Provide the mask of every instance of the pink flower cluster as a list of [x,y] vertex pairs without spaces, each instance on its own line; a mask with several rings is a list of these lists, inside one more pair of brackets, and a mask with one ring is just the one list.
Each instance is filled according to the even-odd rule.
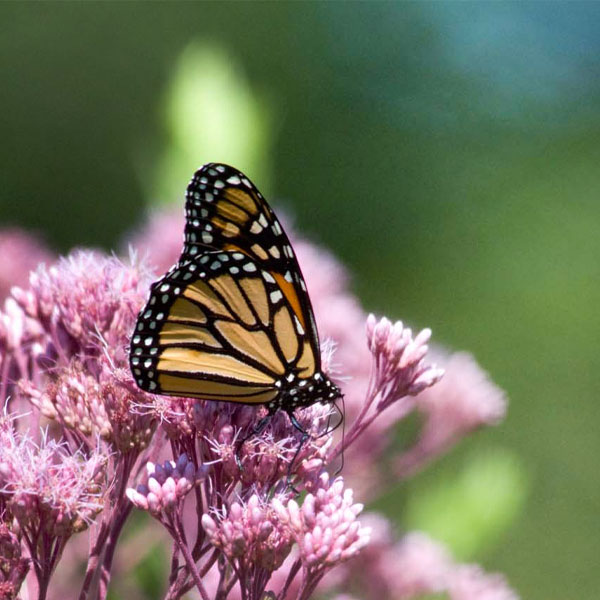
[[463,352],[458,352],[444,359],[446,371],[444,378],[435,387],[425,390],[420,394],[416,409],[424,416],[425,420],[416,444],[395,460],[395,468],[397,475],[403,477],[408,476],[426,464],[433,458],[445,452],[462,438],[480,427],[494,425],[501,422],[506,412],[506,399],[504,393],[492,382],[470,354]]
[[[0,423],[0,547],[7,549],[0,560],[0,590],[15,599],[22,584],[39,600],[67,595],[82,600],[105,600],[110,588],[122,596],[123,566],[113,564],[117,546],[125,542],[143,550],[126,556],[141,558],[163,534],[173,541],[164,599],[176,600],[194,589],[203,600],[250,600],[322,597],[415,598],[424,593],[446,592],[452,600],[512,600],[516,597],[501,577],[487,575],[475,566],[455,564],[441,546],[417,533],[397,540],[384,516],[366,513],[354,497],[369,500],[382,494],[390,482],[390,464],[400,478],[410,476],[479,426],[496,424],[503,417],[507,400],[468,354],[440,355],[440,368],[428,361],[430,330],[415,334],[401,323],[366,315],[347,289],[345,272],[329,254],[302,239],[293,241],[311,295],[322,340],[325,371],[344,389],[347,430],[331,428],[332,406],[316,404],[294,414],[310,438],[300,447],[302,435],[283,412],[275,415],[259,435],[252,434],[265,413],[264,408],[145,394],[136,387],[126,363],[129,337],[154,275],[135,258],[125,261],[96,252],[77,251],[49,266],[37,266],[26,283],[18,280],[0,311],[0,396],[6,412]],[[135,234],[135,251],[163,269],[175,259],[181,243],[182,217],[155,214],[147,228]],[[397,423],[416,410],[424,416],[423,425],[412,446],[394,454],[391,449]],[[135,507],[152,516],[123,542],[120,534]],[[80,581],[60,580],[67,560],[85,561],[85,573]],[[344,478],[329,475],[344,459]]]
[[450,600],[517,600],[517,596],[500,574],[486,574],[478,565],[456,563],[445,547],[421,532],[409,532],[396,542],[389,524],[381,515],[369,514],[366,521],[372,530],[370,542],[356,562],[350,561],[338,571],[336,582],[338,588],[349,589],[362,598],[376,598],[380,600],[403,600],[442,595]]
[[444,371],[428,365],[423,361],[428,351],[427,343],[431,336],[431,330],[425,328],[413,339],[411,328],[406,328],[400,320],[393,324],[385,317],[378,322],[373,314],[367,317],[367,341],[375,360],[374,387],[379,390],[380,397],[378,403],[380,409],[385,408],[395,400],[409,395],[414,396],[436,383],[442,378]]
[[79,453],[69,453],[66,446],[44,437],[39,446],[26,434],[19,434],[7,429],[0,436],[0,488],[6,510],[18,521],[21,530],[35,537],[42,528],[56,537],[67,536],[86,529],[104,506],[101,491],[106,460],[100,453],[87,454]]
[[291,550],[292,540],[290,533],[282,524],[272,505],[256,494],[252,494],[246,502],[232,502],[229,508],[224,506],[221,513],[212,515],[205,513],[202,517],[202,524],[212,544],[223,552],[230,560],[235,562],[239,571],[243,572],[252,567],[257,567],[270,571],[276,570],[283,562]]
[[308,569],[320,569],[338,564],[354,557],[369,541],[371,528],[362,526],[356,518],[363,509],[363,505],[353,503],[353,493],[351,489],[344,489],[343,478],[338,478],[330,483],[328,473],[321,474],[318,488],[314,494],[310,493],[306,496],[301,507],[293,498],[285,505],[277,499],[272,500],[281,524],[289,526],[293,537],[298,544],[301,560]]

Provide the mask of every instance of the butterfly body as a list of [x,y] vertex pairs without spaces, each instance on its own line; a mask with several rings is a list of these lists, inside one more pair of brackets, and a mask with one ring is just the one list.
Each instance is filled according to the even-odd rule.
[[131,342],[130,365],[138,387],[153,393],[266,406],[270,414],[281,408],[290,414],[296,409],[318,402],[331,402],[340,396],[340,390],[321,370],[319,340],[309,296],[292,247],[278,220],[258,190],[242,173],[226,165],[210,163],[196,172],[187,189],[184,249],[178,263],[151,287],[150,298],[139,315]]

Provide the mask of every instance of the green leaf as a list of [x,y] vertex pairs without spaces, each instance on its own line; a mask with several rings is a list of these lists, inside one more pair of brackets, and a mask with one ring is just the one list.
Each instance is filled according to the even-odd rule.
[[170,144],[159,162],[153,189],[149,191],[150,200],[161,203],[180,202],[185,186],[195,171],[205,162],[224,162],[242,170],[265,191],[269,192],[272,106],[265,97],[251,88],[242,70],[233,57],[217,44],[193,42],[183,51],[176,63],[164,106],[164,119]]
[[527,493],[528,479],[519,458],[513,453],[504,449],[493,449],[469,455],[458,473],[446,473],[421,486],[417,486],[407,499],[406,512],[406,524],[408,528],[420,530],[445,543],[459,559],[468,560],[496,544],[504,531],[510,526],[522,510]]

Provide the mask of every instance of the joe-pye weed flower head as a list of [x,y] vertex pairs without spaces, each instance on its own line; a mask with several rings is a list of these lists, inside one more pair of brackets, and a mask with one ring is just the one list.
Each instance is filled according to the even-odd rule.
[[[339,263],[321,249],[295,236],[293,240],[313,304],[324,349],[323,363],[326,373],[340,384],[345,396],[347,430],[327,428],[333,407],[321,403],[296,411],[296,418],[310,436],[297,453],[302,435],[282,412],[275,415],[260,435],[251,435],[265,408],[148,394],[137,389],[127,367],[127,348],[136,317],[155,276],[138,259],[124,260],[81,250],[33,271],[29,284],[13,289],[0,314],[0,357],[2,401],[18,418],[4,417],[0,456],[0,517],[12,544],[20,544],[22,555],[13,550],[11,586],[19,586],[29,560],[34,567],[25,583],[42,598],[53,597],[52,576],[60,577],[59,557],[74,535],[90,535],[85,576],[73,586],[73,598],[106,598],[114,557],[124,524],[134,508],[146,512],[174,542],[164,598],[176,599],[193,589],[203,598],[258,600],[265,597],[300,599],[349,591],[365,598],[408,598],[444,589],[454,600],[490,599],[493,587],[512,593],[502,580],[454,563],[442,547],[414,533],[397,540],[387,519],[364,511],[361,501],[379,496],[390,483],[389,465],[406,478],[481,425],[496,424],[504,414],[505,398],[468,355],[442,355],[435,363],[428,358],[430,330],[415,333],[403,323],[366,315],[347,287],[347,277]],[[152,262],[163,267],[173,261],[166,254],[180,245],[181,218],[158,215],[136,238],[138,256],[152,249]],[[425,415],[424,425],[413,446],[390,455],[396,424],[415,410]],[[131,534],[136,538],[161,535],[149,525]],[[343,478],[334,475],[343,455]],[[44,543],[33,535],[43,531]],[[383,578],[389,585],[373,585]]]

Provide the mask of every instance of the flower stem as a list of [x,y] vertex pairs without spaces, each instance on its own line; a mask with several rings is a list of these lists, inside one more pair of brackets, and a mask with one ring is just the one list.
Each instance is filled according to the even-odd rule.
[[114,520],[108,537],[101,569],[100,583],[99,600],[104,600],[108,592],[108,586],[110,582],[112,563],[117,543],[123,527],[131,511],[133,505],[129,504],[121,505],[119,513]]
[[189,571],[203,600],[210,600],[205,589],[193,558],[180,530],[180,524],[176,523],[172,521],[169,528],[174,536],[180,550],[186,562]]
[[110,525],[109,521],[106,517],[101,525],[96,539],[89,556],[86,572],[78,600],[87,600],[89,596],[96,573],[100,563],[100,559],[104,549],[110,530]]
[[290,569],[288,576],[278,596],[277,595],[277,600],[285,600],[290,586],[297,574],[301,566],[301,562],[298,558],[293,564]]

